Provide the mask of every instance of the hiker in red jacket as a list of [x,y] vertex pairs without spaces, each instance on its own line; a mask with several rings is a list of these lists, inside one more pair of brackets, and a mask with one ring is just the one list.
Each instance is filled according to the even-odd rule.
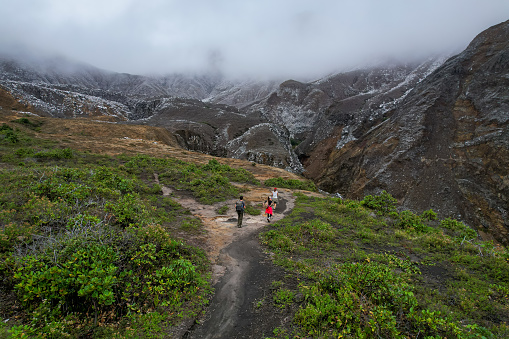
[[267,199],[266,203],[265,201],[266,207],[266,208],[265,212],[267,216],[267,220],[269,223],[271,219],[273,214],[272,206],[273,202],[270,196],[268,196]]

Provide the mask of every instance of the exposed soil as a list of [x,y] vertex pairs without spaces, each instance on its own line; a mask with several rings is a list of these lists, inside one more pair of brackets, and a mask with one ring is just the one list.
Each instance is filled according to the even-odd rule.
[[279,325],[280,320],[272,314],[268,314],[257,310],[257,302],[267,302],[266,297],[270,292],[271,282],[279,279],[284,274],[282,270],[271,263],[269,258],[261,251],[257,237],[260,229],[253,222],[250,226],[244,227],[245,231],[235,237],[232,243],[220,251],[219,261],[220,265],[224,265],[225,273],[214,286],[215,293],[205,316],[185,334],[183,338],[262,338],[268,336],[274,328]]
[[[234,209],[235,197],[228,201],[209,205],[200,204],[189,194],[163,187],[163,195],[175,197],[179,204],[201,220],[205,231],[197,235],[191,242],[205,249],[212,266],[212,281],[215,291],[205,315],[200,319],[187,319],[180,328],[172,331],[171,338],[260,338],[272,335],[272,330],[290,319],[284,310],[280,311],[271,306],[255,307],[261,303],[271,305],[270,295],[271,283],[275,280],[282,280],[285,274],[282,269],[272,264],[269,257],[262,251],[258,241],[258,235],[267,222],[263,214],[256,216],[245,214],[242,228],[237,228],[237,215]],[[207,163],[211,158],[235,168],[243,168],[253,173],[258,180],[263,181],[270,178],[279,177],[287,179],[297,179],[302,177],[278,168],[257,164],[242,160],[220,158],[185,150],[174,145],[163,129],[159,129],[146,126],[123,126],[119,128],[112,124],[110,128],[104,128],[104,123],[99,123],[85,119],[62,119],[40,118],[44,123],[38,132],[30,130],[21,125],[15,127],[27,131],[33,138],[60,140],[60,146],[96,153],[111,155],[137,153],[144,153],[152,156],[171,157],[194,163]],[[265,187],[237,184],[243,193],[245,202],[262,210],[262,203],[270,193],[270,189]],[[292,191],[278,188],[280,196],[279,203],[274,211],[273,222],[281,219],[293,209],[294,199]],[[9,123],[23,115],[0,114],[0,123]],[[217,215],[217,209],[227,204],[230,209],[223,215]]]
[[[286,321],[284,312],[280,312],[277,316],[268,308],[257,308],[257,303],[263,304],[270,293],[272,281],[281,279],[284,274],[283,270],[273,264],[261,248],[258,239],[259,233],[268,222],[264,214],[256,216],[244,214],[242,228],[237,228],[237,214],[234,209],[235,199],[211,205],[203,205],[190,196],[163,186],[163,195],[176,195],[180,204],[195,216],[200,218],[206,231],[201,240],[205,245],[208,256],[212,264],[212,280],[215,291],[205,315],[194,323],[187,321],[188,328],[182,327],[174,336],[188,339],[209,338],[261,338],[271,334],[272,330]],[[293,210],[295,198],[290,190],[279,189],[279,202],[276,207],[271,222],[276,222]],[[262,203],[270,193],[268,189],[250,185],[249,190],[243,194],[245,202],[262,210]],[[216,209],[226,204],[230,207],[226,214],[218,216]]]

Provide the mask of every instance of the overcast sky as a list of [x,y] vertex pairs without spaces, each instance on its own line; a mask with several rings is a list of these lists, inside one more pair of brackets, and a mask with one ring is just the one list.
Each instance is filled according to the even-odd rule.
[[269,0],[0,0],[1,17],[0,24],[0,49],[19,46],[47,53],[60,54],[107,70],[137,74],[201,71],[209,67],[215,67],[226,73],[269,76],[276,75],[296,78],[345,69],[365,62],[392,57],[404,58],[444,52],[460,52],[479,33],[489,27],[509,19],[509,0]]

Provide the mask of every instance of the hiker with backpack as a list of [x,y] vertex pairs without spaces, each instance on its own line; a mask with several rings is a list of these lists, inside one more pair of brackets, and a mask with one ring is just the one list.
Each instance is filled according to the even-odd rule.
[[278,202],[278,193],[277,188],[273,188],[275,189],[272,192],[273,209],[275,210]]
[[240,196],[238,201],[236,201],[235,206],[235,210],[237,211],[238,217],[238,228],[241,228],[242,226],[242,221],[245,208],[245,204],[243,200],[243,196]]

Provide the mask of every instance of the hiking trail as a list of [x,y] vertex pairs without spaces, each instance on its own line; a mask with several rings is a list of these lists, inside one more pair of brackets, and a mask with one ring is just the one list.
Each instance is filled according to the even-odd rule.
[[[254,216],[244,213],[242,228],[237,228],[237,214],[234,208],[234,204],[238,197],[211,205],[201,204],[192,197],[163,186],[162,191],[165,196],[173,195],[179,204],[201,220],[204,226],[205,232],[203,236],[206,246],[205,250],[212,265],[212,284],[215,291],[205,315],[197,324],[186,323],[174,337],[187,339],[238,338],[259,338],[262,331],[269,328],[265,318],[260,317],[254,310],[254,304],[265,297],[266,285],[271,283],[271,274],[278,270],[261,250],[258,239],[258,234],[268,223],[262,211],[261,215]],[[279,189],[280,198],[270,223],[276,222],[281,219],[293,209],[295,199],[291,190]],[[270,193],[270,189],[265,187],[242,185],[248,191],[243,193],[244,201],[252,206],[262,209],[261,205]],[[225,205],[229,207],[225,215],[217,215],[217,208]],[[156,174],[155,179],[158,184],[158,178]]]

